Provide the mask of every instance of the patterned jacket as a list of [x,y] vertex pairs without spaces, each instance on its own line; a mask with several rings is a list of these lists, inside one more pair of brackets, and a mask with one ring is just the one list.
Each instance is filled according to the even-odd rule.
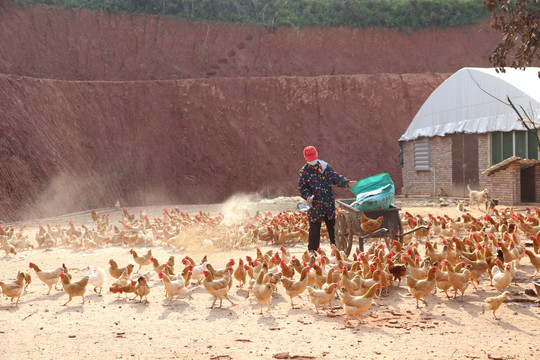
[[324,161],[319,160],[319,167],[311,165],[307,163],[300,169],[299,174],[298,188],[302,197],[306,200],[313,195],[314,196],[311,208],[308,211],[308,218],[310,222],[321,222],[326,218],[331,220],[335,218],[335,196],[332,190],[332,184],[341,187],[346,187],[349,181],[347,178],[335,172],[331,166]]

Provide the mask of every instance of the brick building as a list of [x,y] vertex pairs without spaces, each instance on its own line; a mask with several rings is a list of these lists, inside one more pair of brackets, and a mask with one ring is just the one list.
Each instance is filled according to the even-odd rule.
[[432,93],[418,112],[400,141],[402,152],[403,192],[413,195],[424,195],[467,196],[469,187],[474,190],[487,188],[492,198],[499,199],[501,204],[518,204],[524,202],[540,202],[540,165],[538,159],[538,142],[534,132],[528,131],[509,104],[502,101],[509,98],[516,107],[526,109],[524,116],[538,126],[540,122],[540,81],[537,74],[540,68],[528,68],[524,71],[508,68],[506,74],[496,73],[494,69],[465,68],[452,75]]

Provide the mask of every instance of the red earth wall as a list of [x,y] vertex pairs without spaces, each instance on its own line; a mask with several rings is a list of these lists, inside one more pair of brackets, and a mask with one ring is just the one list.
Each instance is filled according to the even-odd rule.
[[410,30],[375,28],[345,28],[313,27],[297,29],[289,27],[281,27],[274,31],[266,31],[263,27],[241,24],[194,22],[167,17],[121,14],[98,13],[86,10],[66,9],[49,6],[12,6],[8,0],[0,0],[0,73],[69,80],[169,80],[175,79],[209,77],[304,76],[386,73],[452,73],[464,67],[490,67],[488,58],[501,35],[490,28],[488,19],[477,25],[463,27]]
[[[400,191],[402,183],[397,141],[429,94],[453,72],[464,66],[489,66],[487,59],[497,40],[486,24],[454,29],[426,29],[407,34],[396,30],[331,28],[281,29],[271,32],[248,25],[208,24],[153,16],[113,15],[43,6],[19,6],[0,1],[0,74],[0,157],[0,222],[114,205],[117,199],[126,206],[219,202],[238,192],[257,192],[265,196],[296,195],[297,170],[303,165],[302,148],[311,143],[336,170],[353,180],[388,171]],[[351,197],[347,190],[338,190],[338,197]],[[206,38],[207,50],[202,58],[198,58]]]

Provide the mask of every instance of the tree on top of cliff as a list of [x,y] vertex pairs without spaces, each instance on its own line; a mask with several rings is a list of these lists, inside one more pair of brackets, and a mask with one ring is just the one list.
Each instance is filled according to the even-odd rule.
[[540,5],[539,0],[483,0],[483,3],[487,8],[490,13],[491,21],[491,27],[496,30],[502,32],[503,37],[501,41],[497,46],[490,57],[490,61],[498,71],[505,72],[505,67],[524,68],[536,61],[540,60],[539,44],[540,40]]

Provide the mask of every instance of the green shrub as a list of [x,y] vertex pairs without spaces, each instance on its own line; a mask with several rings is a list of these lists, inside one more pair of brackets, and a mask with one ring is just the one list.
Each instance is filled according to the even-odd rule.
[[374,27],[417,28],[458,26],[477,23],[482,17],[487,17],[488,13],[481,0],[252,0],[248,1],[244,0],[13,0],[18,3],[34,4],[38,3],[73,8],[84,8],[115,13],[126,12],[174,16],[184,18],[211,21],[240,22],[266,25],[272,27],[287,25],[298,27],[317,25],[325,26]]

